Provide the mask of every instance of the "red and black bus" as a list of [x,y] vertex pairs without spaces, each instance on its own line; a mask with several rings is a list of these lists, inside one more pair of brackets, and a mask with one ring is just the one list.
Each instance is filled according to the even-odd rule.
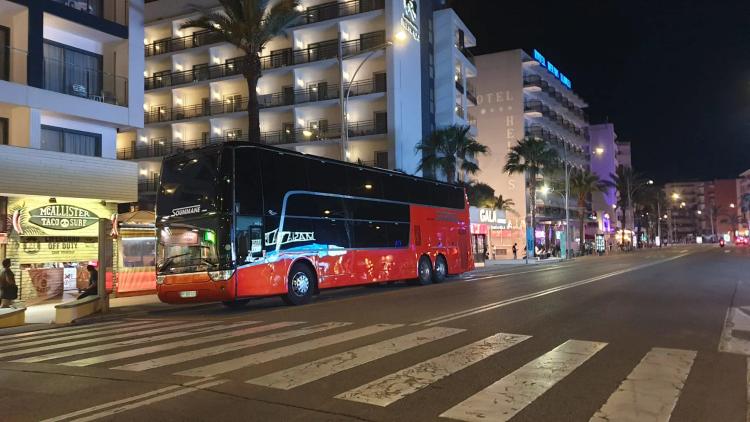
[[157,289],[160,300],[170,303],[221,301],[228,306],[245,305],[251,298],[278,295],[291,305],[305,304],[322,289],[403,280],[424,284],[443,281],[447,275],[464,273],[474,268],[470,245],[469,208],[463,188],[387,170],[376,169],[266,146],[243,143],[224,143],[171,155],[164,159],[157,202]]

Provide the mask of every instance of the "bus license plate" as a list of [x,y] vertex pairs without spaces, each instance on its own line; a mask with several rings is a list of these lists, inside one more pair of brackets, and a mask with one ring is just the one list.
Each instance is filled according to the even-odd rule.
[[180,297],[183,298],[193,298],[197,297],[197,291],[181,291],[180,293]]

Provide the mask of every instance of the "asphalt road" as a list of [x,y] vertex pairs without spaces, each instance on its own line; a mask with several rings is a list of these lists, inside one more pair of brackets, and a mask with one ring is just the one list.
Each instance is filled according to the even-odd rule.
[[[124,320],[24,334],[0,335],[0,421],[93,420],[422,421],[440,420],[487,421],[748,421],[748,356],[718,350],[741,349],[750,334],[730,311],[750,304],[750,287],[749,250],[691,246],[641,252],[601,258],[586,258],[569,263],[484,270],[427,287],[384,286],[324,292],[311,306],[288,308],[275,298],[256,301],[241,310],[229,311],[218,305],[170,309]],[[728,312],[734,325],[725,331]]]

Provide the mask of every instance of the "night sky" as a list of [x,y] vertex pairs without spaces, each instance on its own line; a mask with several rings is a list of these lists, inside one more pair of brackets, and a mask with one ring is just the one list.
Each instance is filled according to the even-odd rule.
[[591,123],[613,122],[620,141],[630,141],[633,146],[633,162],[635,169],[660,182],[734,177],[750,168],[750,1],[633,0],[548,1],[454,0],[452,6],[477,37],[478,44],[473,53],[480,54],[516,48],[537,49],[571,79],[574,90],[590,104],[588,111]]

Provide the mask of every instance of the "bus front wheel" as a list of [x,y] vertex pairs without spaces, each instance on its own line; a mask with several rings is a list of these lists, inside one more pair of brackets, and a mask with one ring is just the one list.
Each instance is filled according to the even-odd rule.
[[410,284],[417,285],[426,285],[431,284],[433,275],[433,270],[431,262],[429,258],[425,254],[418,260],[418,268],[417,279],[412,280]]
[[308,265],[300,263],[293,265],[288,277],[288,286],[287,293],[281,297],[288,305],[301,305],[309,303],[315,290],[315,275]]

